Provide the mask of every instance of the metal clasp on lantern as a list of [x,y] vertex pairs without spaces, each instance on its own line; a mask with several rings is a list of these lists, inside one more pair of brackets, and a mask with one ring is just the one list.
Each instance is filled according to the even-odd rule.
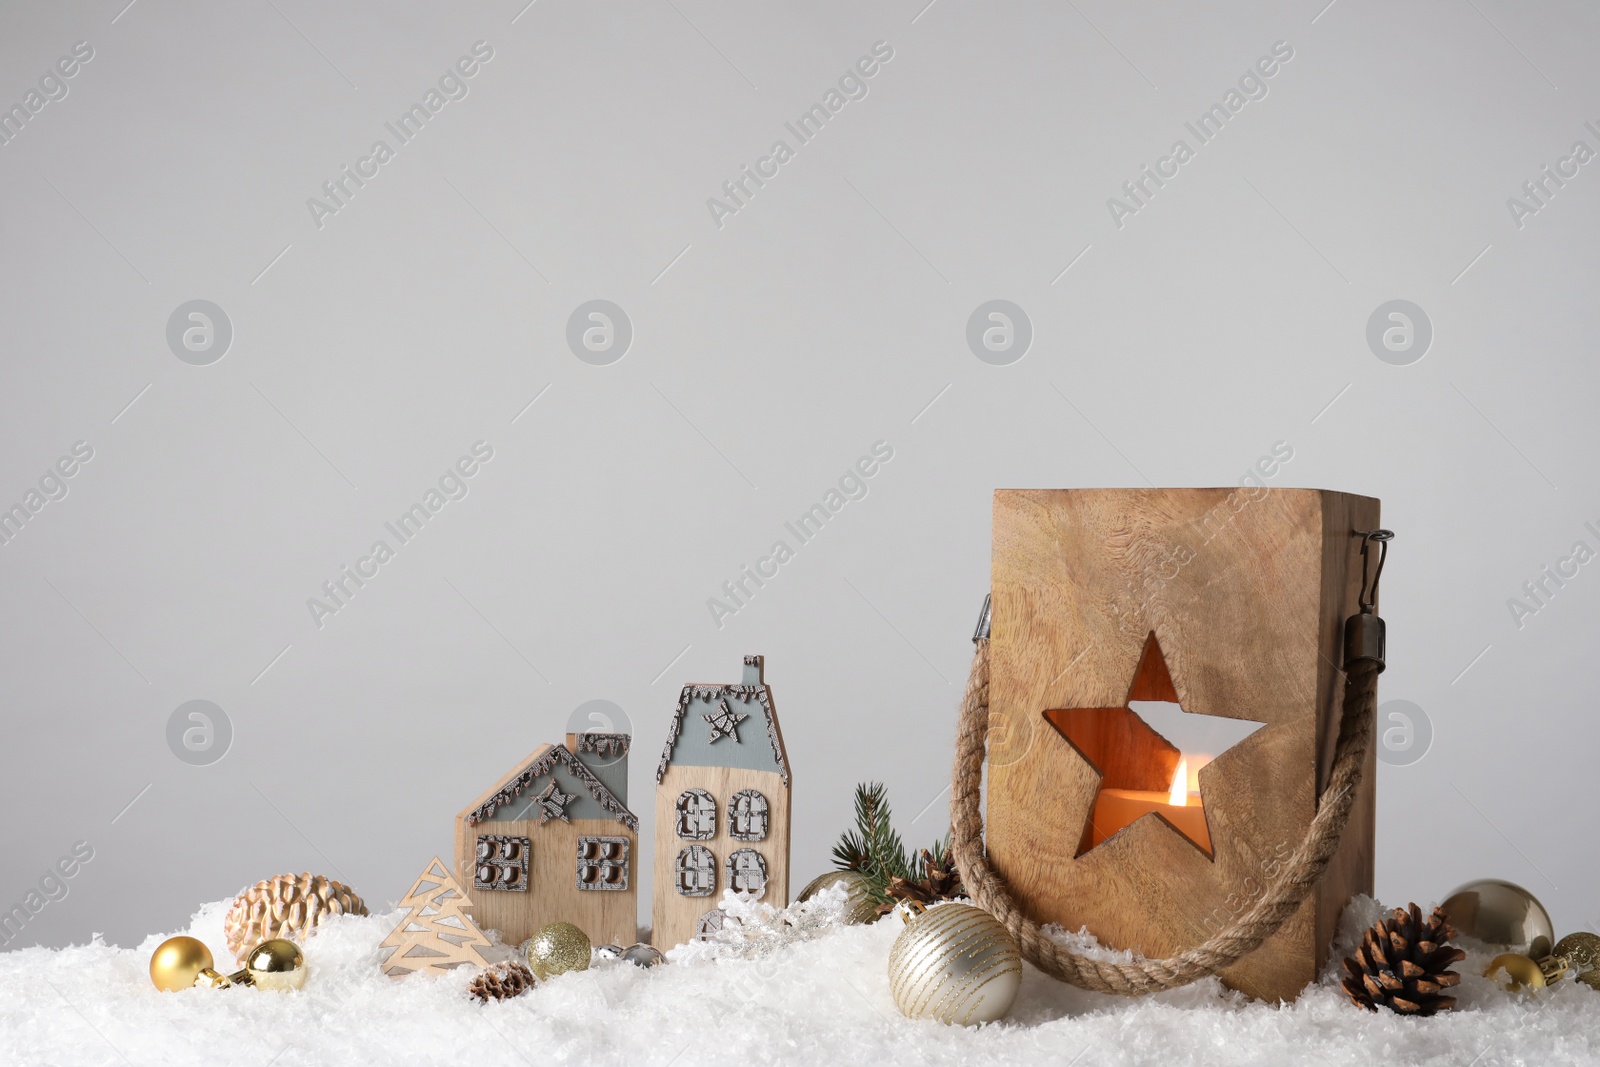
[[[1387,555],[1388,544],[1394,537],[1393,531],[1381,529],[1354,532],[1362,538],[1362,582],[1358,597],[1359,613],[1347,619],[1344,632],[1345,668],[1357,660],[1366,659],[1375,661],[1379,674],[1385,669],[1386,642],[1385,625],[1375,610],[1380,579]],[[1374,566],[1371,549],[1375,542],[1378,546],[1377,560]]]
[[986,594],[977,624],[972,639],[974,644],[981,640],[987,640],[991,634],[991,610],[992,594]]

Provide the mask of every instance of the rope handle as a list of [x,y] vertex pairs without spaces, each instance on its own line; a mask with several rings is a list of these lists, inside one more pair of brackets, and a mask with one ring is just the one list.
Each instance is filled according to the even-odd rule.
[[[1383,624],[1371,606],[1376,597],[1376,576],[1369,597],[1364,576],[1361,614],[1347,620],[1342,717],[1331,772],[1306,835],[1263,895],[1231,924],[1201,944],[1168,958],[1119,963],[1090,959],[1055,942],[1022,912],[988,862],[982,842],[984,826],[978,800],[988,732],[989,630],[990,603],[987,597],[974,641],[976,650],[960,712],[952,778],[952,853],[972,901],[992,914],[1016,937],[1024,957],[1046,973],[1075,986],[1097,992],[1136,995],[1176,988],[1225,969],[1259,946],[1293,914],[1323,874],[1337,849],[1359,790],[1376,712],[1377,675],[1385,668]],[[1385,551],[1392,532],[1361,530],[1364,568],[1369,546],[1378,542]]]

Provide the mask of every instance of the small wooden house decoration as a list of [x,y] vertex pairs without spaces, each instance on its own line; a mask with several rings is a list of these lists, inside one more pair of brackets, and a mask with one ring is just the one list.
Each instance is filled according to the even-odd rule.
[[[1250,907],[1305,836],[1329,771],[1340,722],[1341,624],[1358,609],[1362,576],[1360,533],[1379,526],[1379,501],[1336,492],[1256,487],[1233,489],[1000,490],[994,495],[986,848],[989,861],[1033,921],[1089,930],[1105,945],[1161,959],[1203,943]],[[1262,1000],[1292,999],[1321,973],[1345,902],[1374,887],[1375,743],[1339,851],[1299,911],[1259,948],[1220,974],[1226,984]],[[1128,706],[1146,700],[1177,703],[1183,712],[1265,724],[1185,778],[1199,754],[1179,752]]]
[[662,949],[680,944],[715,926],[721,915],[716,906],[725,887],[752,894],[780,909],[788,905],[790,833],[790,774],[772,695],[763,677],[763,656],[744,656],[743,678],[737,685],[688,684],[681,691],[657,771],[653,925],[653,944]]
[[567,921],[579,926],[595,944],[633,944],[637,939],[637,818],[626,804],[629,734],[588,732],[567,735],[565,745],[544,745],[528,756],[460,813],[456,821],[456,875],[472,897],[479,927],[498,929],[507,943],[518,944],[550,922]]

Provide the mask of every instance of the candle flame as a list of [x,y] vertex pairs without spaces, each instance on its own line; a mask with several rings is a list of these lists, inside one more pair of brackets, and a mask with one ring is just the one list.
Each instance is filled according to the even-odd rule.
[[1169,794],[1169,804],[1173,806],[1188,806],[1188,781],[1187,758],[1180,758],[1173,777]]

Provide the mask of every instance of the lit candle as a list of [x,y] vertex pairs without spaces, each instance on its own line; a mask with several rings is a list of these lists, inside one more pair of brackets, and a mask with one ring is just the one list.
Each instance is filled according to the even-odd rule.
[[1149,814],[1157,814],[1210,856],[1211,845],[1201,793],[1189,790],[1188,760],[1180,758],[1169,791],[1103,788],[1096,798],[1092,818],[1091,845],[1098,845],[1138,819]]

